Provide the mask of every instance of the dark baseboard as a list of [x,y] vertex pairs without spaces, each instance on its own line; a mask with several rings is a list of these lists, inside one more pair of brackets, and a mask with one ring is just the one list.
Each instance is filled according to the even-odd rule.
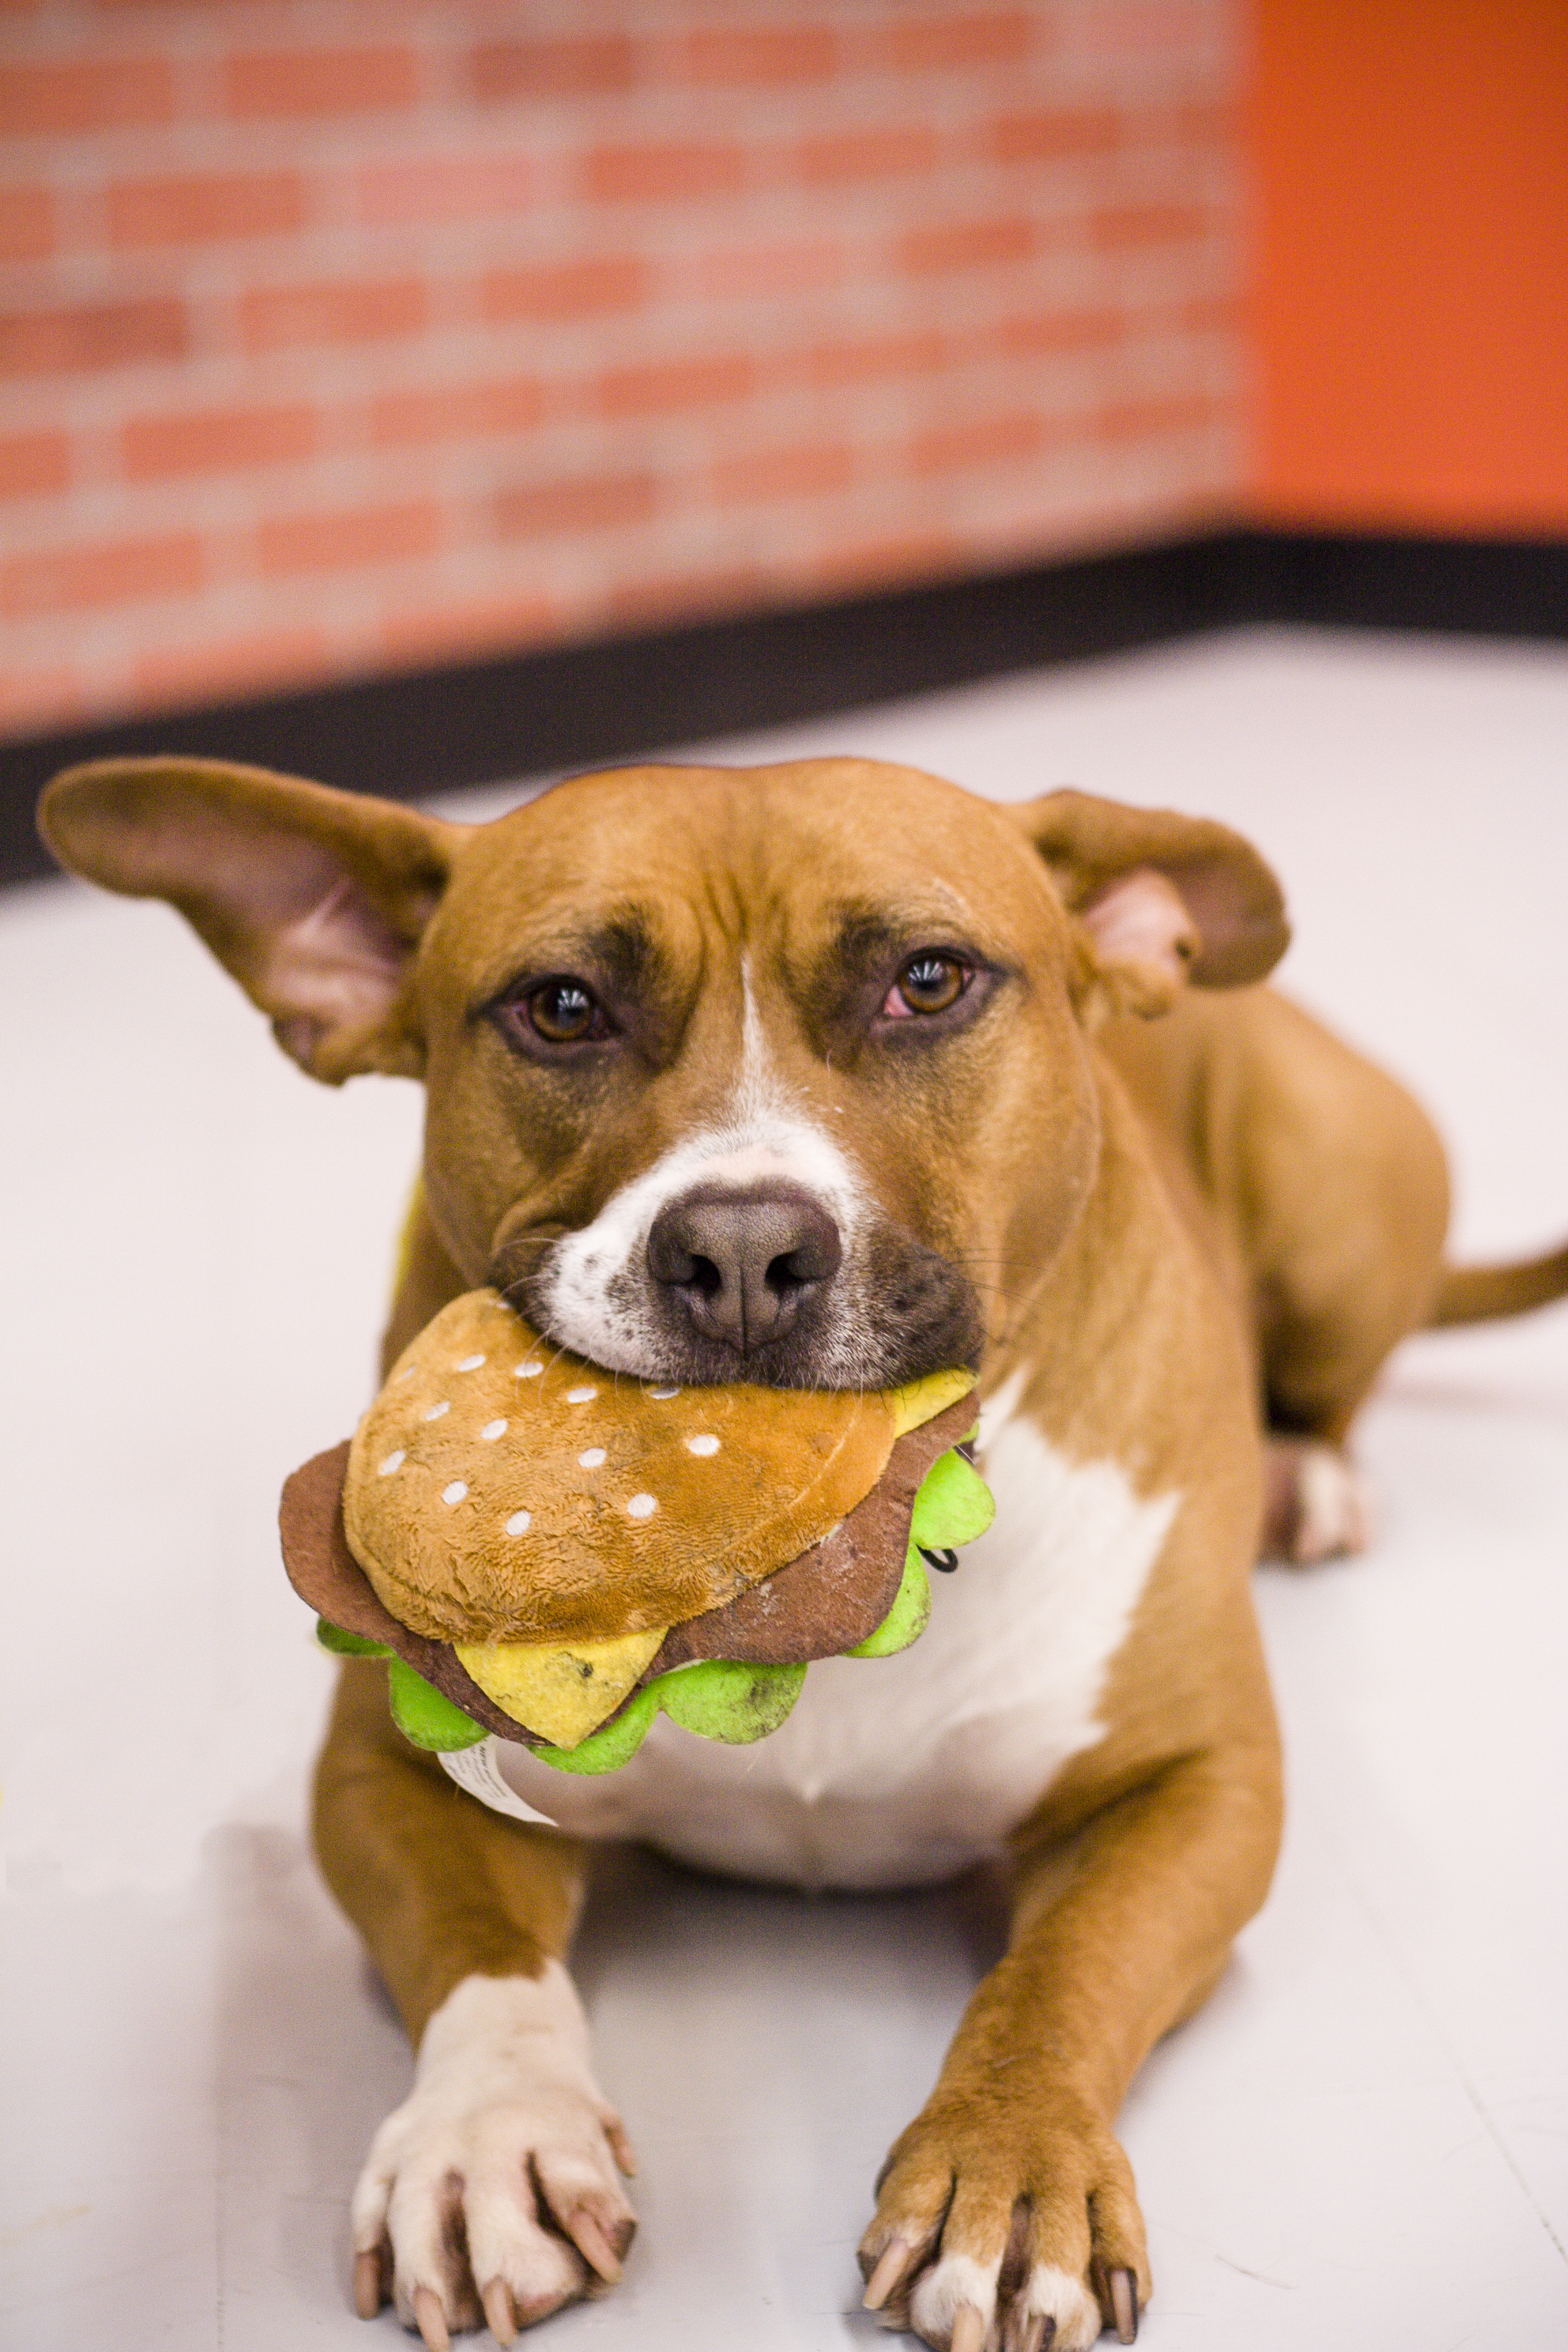
[[679,741],[819,716],[999,675],[1123,651],[1227,626],[1266,622],[1546,637],[1568,635],[1568,542],[1483,541],[1226,530],[991,576],[870,594],[836,604],[754,614],[22,740],[0,747],[0,882],[54,871],[33,829],[39,789],[58,768],[102,757],[163,753],[220,757],[405,800],[443,789],[633,757]]
[[1413,535],[1279,530],[1238,530],[1231,542],[1233,621],[1550,640],[1568,637],[1568,541],[1438,538]]

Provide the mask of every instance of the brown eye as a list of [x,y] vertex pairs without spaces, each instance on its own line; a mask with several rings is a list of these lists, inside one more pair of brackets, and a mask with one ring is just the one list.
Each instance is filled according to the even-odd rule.
[[940,1013],[949,1008],[963,993],[970,977],[969,969],[954,957],[931,950],[923,950],[910,959],[899,976],[883,1007],[884,1013],[895,1018]]
[[583,982],[572,978],[550,980],[530,992],[525,1001],[530,1024],[540,1036],[551,1044],[564,1044],[607,1034],[607,1025],[596,999]]

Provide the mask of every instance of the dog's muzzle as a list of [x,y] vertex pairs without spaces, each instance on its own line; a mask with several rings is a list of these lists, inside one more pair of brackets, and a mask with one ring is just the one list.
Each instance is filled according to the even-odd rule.
[[695,1386],[742,1381],[781,1387],[888,1388],[946,1367],[977,1363],[985,1330],[980,1297],[960,1265],[863,1206],[847,1216],[837,1202],[788,1176],[763,1174],[738,1183],[704,1175],[654,1204],[646,1228],[605,1213],[579,1230],[538,1227],[510,1236],[491,1260],[489,1279],[551,1340],[611,1370]]

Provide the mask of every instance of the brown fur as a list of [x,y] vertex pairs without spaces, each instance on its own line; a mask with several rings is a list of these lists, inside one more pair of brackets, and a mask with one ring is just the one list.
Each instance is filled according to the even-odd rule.
[[[1129,2273],[1150,2293],[1142,2225],[1113,2118],[1151,2043],[1201,2002],[1269,1882],[1281,1816],[1278,1740],[1247,1584],[1264,1504],[1260,1439],[1266,1423],[1339,1443],[1390,1347],[1441,1305],[1445,1167],[1430,1127],[1401,1090],[1261,985],[1286,937],[1278,889],[1259,859],[1224,828],[1059,793],[1020,812],[992,807],[910,772],[836,761],[754,772],[639,770],[575,782],[477,833],[273,778],[171,761],[89,770],[56,784],[44,822],[61,858],[113,887],[173,896],[265,1008],[304,1066],[332,1081],[364,1068],[423,1073],[429,1086],[426,1188],[383,1352],[389,1364],[435,1311],[502,1262],[512,1275],[725,1101],[739,1052],[738,949],[746,948],[773,1056],[805,1109],[844,1132],[870,1178],[892,1250],[908,1235],[960,1268],[984,1309],[984,1390],[1024,1370],[1024,1410],[1068,1460],[1119,1462],[1140,1494],[1185,1497],[1100,1703],[1107,1736],[1072,1759],[1015,1835],[1016,1921],[1008,1954],[974,1993],[933,2094],[889,2158],[862,2262],[904,2242],[891,2307],[933,2251],[1045,2261],[1089,2282],[1109,2324]],[[325,1874],[368,1942],[414,2035],[466,1975],[534,1973],[569,1944],[582,1868],[571,1841],[495,1818],[391,1730],[377,1669],[348,1664],[319,1773],[315,1832]],[[896,908],[908,940],[957,930],[1002,973],[992,1007],[925,1058],[858,1050],[850,915],[859,906],[873,998],[879,910]],[[482,1010],[517,971],[575,968],[594,926],[621,939],[635,1050],[582,1086],[509,1059]]]

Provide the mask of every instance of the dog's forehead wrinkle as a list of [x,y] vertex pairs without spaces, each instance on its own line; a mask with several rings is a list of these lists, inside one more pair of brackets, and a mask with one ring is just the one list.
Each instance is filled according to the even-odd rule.
[[591,944],[599,961],[617,987],[627,996],[639,996],[665,974],[670,954],[661,934],[657,908],[632,899],[603,915],[591,935]]
[[[504,986],[521,975],[574,971],[604,982],[624,996],[640,998],[667,988],[683,966],[693,961],[693,943],[672,916],[674,909],[647,901],[623,898],[598,905],[580,900],[529,906],[508,921],[504,930],[483,945],[486,983],[492,988]],[[476,946],[484,938],[475,925]]]
[[923,943],[923,934],[939,943],[948,940],[995,945],[996,923],[973,910],[962,893],[942,877],[923,875],[902,890],[841,899],[826,909],[804,944],[806,960],[839,976],[861,980],[898,955]]

